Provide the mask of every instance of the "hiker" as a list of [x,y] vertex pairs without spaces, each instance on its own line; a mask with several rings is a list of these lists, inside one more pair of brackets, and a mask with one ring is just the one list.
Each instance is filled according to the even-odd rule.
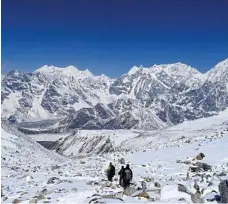
[[115,173],[115,169],[114,165],[110,162],[107,172],[107,176],[109,181],[112,182],[112,178],[114,177]]
[[119,176],[119,185],[124,188],[124,181],[123,181],[125,174],[124,176],[125,172],[124,166],[122,166],[121,169],[118,174]]
[[124,170],[124,179],[123,180],[124,184],[124,188],[131,186],[130,185],[130,183],[132,179],[133,175],[132,171],[129,166],[129,164],[127,164],[126,168]]

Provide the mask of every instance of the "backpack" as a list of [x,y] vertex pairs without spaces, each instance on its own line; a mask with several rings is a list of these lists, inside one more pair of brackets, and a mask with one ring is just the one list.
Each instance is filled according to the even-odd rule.
[[126,180],[131,180],[132,178],[132,174],[130,169],[125,169],[125,176]]

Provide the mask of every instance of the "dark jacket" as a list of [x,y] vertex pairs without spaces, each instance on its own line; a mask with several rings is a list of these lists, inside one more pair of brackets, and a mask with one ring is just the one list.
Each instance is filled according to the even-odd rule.
[[132,180],[133,176],[133,173],[129,166],[127,164],[127,166],[124,170],[124,176],[126,180]]
[[114,165],[110,165],[109,168],[108,172],[108,176],[113,177],[115,174],[115,169]]
[[119,170],[118,174],[120,177],[120,179],[124,177],[125,171],[124,167],[122,167],[120,171]]

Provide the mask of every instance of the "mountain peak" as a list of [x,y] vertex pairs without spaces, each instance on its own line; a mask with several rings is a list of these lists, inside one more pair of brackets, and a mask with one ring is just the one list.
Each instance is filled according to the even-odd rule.
[[65,67],[62,68],[53,66],[43,65],[45,66],[43,66],[35,71],[36,72],[34,73],[39,72],[47,76],[45,77],[49,77],[48,78],[53,80],[55,78],[61,75],[68,76],[88,77],[93,76],[91,72],[87,69],[85,71],[81,71],[76,68],[76,67],[72,65]]
[[216,65],[215,66],[214,68],[210,70],[206,73],[207,77],[208,80],[214,82],[226,82],[228,79],[228,58],[220,62]]
[[145,70],[148,68],[144,68],[143,65],[139,65],[141,66],[133,66],[129,71],[127,74],[129,75],[133,75],[134,74],[140,70]]

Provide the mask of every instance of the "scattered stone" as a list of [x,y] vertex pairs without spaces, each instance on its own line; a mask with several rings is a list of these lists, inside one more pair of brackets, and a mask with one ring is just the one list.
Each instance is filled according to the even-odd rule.
[[112,185],[111,188],[112,189],[116,189],[116,186]]
[[191,199],[193,203],[204,203],[203,199],[201,198],[201,194],[198,190],[196,193],[191,195]]
[[126,189],[125,187],[123,194],[129,196],[130,196],[136,192],[137,192],[137,189],[132,187],[127,187]]
[[77,188],[73,188],[73,189],[71,190],[75,192],[79,190]]
[[51,165],[51,170],[54,171],[56,169],[58,169],[62,166],[56,165],[52,166]]
[[151,197],[145,192],[141,192],[143,193],[138,194],[138,197],[142,197],[148,199]]
[[162,165],[160,163],[157,168],[162,168]]
[[103,184],[102,185],[103,188],[107,187],[111,187],[112,185],[113,184],[109,181],[108,181]]
[[183,161],[182,163],[188,165],[192,163],[189,161]]
[[204,160],[202,159],[206,156],[202,153],[201,153],[197,155],[196,158],[198,160]]
[[178,199],[178,201],[186,201],[186,199],[185,198],[182,198]]
[[45,201],[42,203],[52,203],[49,201]]
[[9,198],[6,196],[5,196],[3,197],[3,201],[5,201]]
[[190,171],[193,172],[197,172],[195,173],[202,171],[207,171],[212,170],[210,165],[209,165],[205,163],[202,163],[198,162],[192,167],[190,167]]
[[88,180],[87,185],[93,185],[94,181],[89,181]]
[[124,158],[122,158],[118,160],[120,164],[125,164],[125,162]]
[[155,187],[160,188],[161,188],[161,185],[157,182],[155,182],[154,185]]
[[178,191],[180,192],[184,192],[185,193],[190,194],[186,187],[184,185],[180,184],[178,184]]
[[74,177],[78,176],[82,176],[82,173],[76,173],[78,174],[74,175]]
[[85,161],[80,161],[80,164],[85,164]]
[[102,198],[92,198],[89,202],[89,204],[92,203],[98,203],[98,201]]
[[227,173],[223,171],[224,172],[222,172],[219,174],[217,175],[221,177],[223,176],[227,176]]
[[47,182],[47,184],[54,184],[55,182],[55,180],[60,181],[60,179],[56,177],[51,177],[53,178],[49,178]]
[[36,204],[37,203],[37,199],[35,198],[34,198],[30,200],[29,203],[30,204]]
[[15,199],[11,202],[14,204],[20,203],[21,201],[22,200]]
[[45,187],[40,193],[40,195],[47,195],[48,193],[48,191]]
[[21,196],[28,194],[28,192],[23,192],[22,191]]
[[41,196],[40,194],[37,198],[37,201],[44,199],[46,199],[46,197],[45,196],[41,194]]
[[149,177],[145,177],[144,179],[146,182],[150,182],[154,181],[154,179]]
[[147,190],[147,185],[145,181],[143,181],[141,182],[142,190],[145,191]]
[[150,197],[149,200],[153,202],[157,201],[156,200],[155,197]]

